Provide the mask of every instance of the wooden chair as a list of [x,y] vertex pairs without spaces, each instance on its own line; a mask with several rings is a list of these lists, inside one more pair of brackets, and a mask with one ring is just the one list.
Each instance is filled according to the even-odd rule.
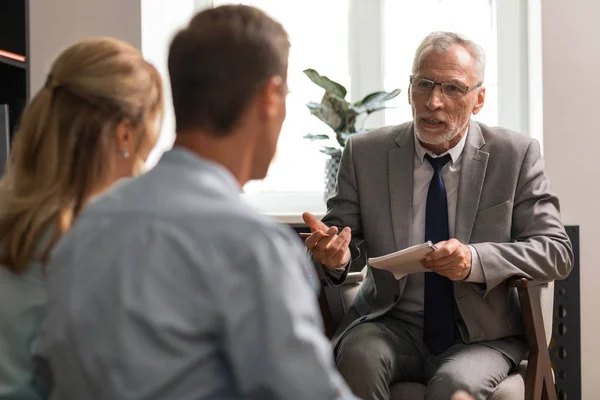
[[[499,385],[489,400],[556,400],[556,393],[548,348],[552,330],[552,319],[554,295],[554,283],[537,283],[523,278],[515,277],[507,280],[506,285],[517,290],[519,295],[529,352],[527,360],[522,362],[518,370],[512,373],[503,381]],[[325,324],[326,335],[331,338],[352,302],[364,278],[363,272],[349,273],[348,278],[342,287],[330,287],[324,277],[320,280],[323,288],[319,300]],[[393,383],[391,388],[391,400],[424,400],[425,386],[414,382]]]

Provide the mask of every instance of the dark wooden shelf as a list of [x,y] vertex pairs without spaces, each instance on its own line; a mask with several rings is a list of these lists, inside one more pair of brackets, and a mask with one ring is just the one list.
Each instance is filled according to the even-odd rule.
[[0,63],[9,65],[14,67],[23,69],[27,69],[27,62],[23,62],[19,61],[0,55]]
[[[29,51],[29,0],[0,0],[0,104],[8,104],[8,111],[9,141],[12,140],[17,129],[18,122],[24,109],[28,102],[30,58]],[[0,128],[0,140],[7,140],[2,133]],[[0,160],[0,164],[4,164],[3,160]],[[4,165],[0,165],[1,170]],[[0,151],[3,146],[0,145]]]

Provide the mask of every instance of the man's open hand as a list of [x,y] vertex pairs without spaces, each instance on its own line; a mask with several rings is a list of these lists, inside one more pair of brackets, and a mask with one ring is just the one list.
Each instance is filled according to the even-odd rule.
[[305,223],[311,230],[311,234],[305,241],[305,245],[311,252],[313,257],[323,265],[329,268],[334,269],[344,265],[350,260],[350,252],[349,245],[351,238],[351,231],[349,227],[345,227],[342,231],[338,233],[338,227],[329,227],[323,223],[310,213],[304,212],[302,216]]

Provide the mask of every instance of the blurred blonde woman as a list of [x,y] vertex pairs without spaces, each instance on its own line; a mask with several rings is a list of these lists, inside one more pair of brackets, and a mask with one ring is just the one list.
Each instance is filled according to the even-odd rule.
[[44,87],[36,94],[22,116],[5,176],[0,181],[0,399],[37,399],[44,396],[36,387],[30,350],[41,320],[46,297],[45,284],[45,262],[56,243],[71,226],[90,199],[104,191],[121,178],[134,176],[142,170],[144,163],[157,140],[162,113],[162,83],[157,70],[143,59],[139,51],[127,43],[111,38],[97,38],[79,42],[64,50],[54,62]]

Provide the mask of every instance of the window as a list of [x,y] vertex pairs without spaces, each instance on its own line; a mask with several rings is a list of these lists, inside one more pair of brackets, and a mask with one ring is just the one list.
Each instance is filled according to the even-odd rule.
[[[241,3],[259,7],[284,25],[289,34],[291,43],[288,84],[290,88],[287,107],[288,115],[283,127],[277,153],[266,179],[260,182],[249,182],[244,189],[246,198],[264,212],[299,214],[302,210],[324,212],[323,192],[325,156],[319,152],[319,145],[302,138],[307,133],[329,132],[329,128],[310,114],[305,103],[320,100],[323,92],[301,72],[307,68],[312,68],[347,87],[349,100],[356,100],[373,91],[400,88],[404,92],[388,103],[391,109],[370,115],[363,123],[364,129],[410,121],[411,113],[406,96],[414,53],[420,41],[429,33],[436,30],[457,31],[477,41],[487,52],[486,82],[486,104],[480,113],[474,118],[490,125],[499,125],[526,132],[530,130],[529,109],[536,104],[529,96],[528,77],[532,72],[528,62],[532,48],[527,27],[532,13],[525,2],[502,2],[495,0],[251,0],[242,1],[222,0],[178,0],[179,8],[177,17],[170,15],[174,9],[171,1],[161,0],[164,4],[151,23],[143,23],[149,32],[148,37],[164,36],[170,40],[176,22],[180,27],[200,8],[235,3]],[[161,146],[166,149],[172,140],[172,121],[167,117]],[[160,40],[143,40],[144,51],[155,52]],[[162,55],[150,60],[160,65],[166,64],[166,49]],[[169,30],[160,33],[165,21],[170,21]]]
[[348,50],[349,8],[349,0],[312,0],[292,1],[270,0],[235,1],[215,0],[214,5],[241,3],[258,7],[283,24],[289,35],[291,44],[288,74],[288,84],[290,91],[287,101],[287,116],[283,126],[277,152],[266,179],[261,182],[249,182],[243,190],[247,193],[315,192],[322,193],[324,168],[326,156],[318,151],[318,146],[303,138],[304,134],[326,132],[329,128],[311,114],[305,104],[311,101],[320,101],[324,91],[314,85],[302,71],[310,67],[340,83],[350,91],[350,79]]
[[330,129],[312,116],[304,105],[310,101],[319,101],[322,91],[310,82],[302,72],[305,68],[312,68],[346,86],[352,101],[372,91],[401,88],[404,93],[388,103],[393,108],[385,111],[379,116],[373,115],[363,126],[368,127],[397,124],[410,120],[411,112],[406,96],[414,52],[420,41],[430,32],[436,30],[452,30],[477,39],[487,52],[486,88],[486,105],[476,118],[491,125],[497,125],[498,118],[496,66],[496,30],[494,4],[491,0],[430,0],[408,1],[388,0],[370,1],[332,0],[328,1],[312,0],[293,1],[267,0],[237,1],[215,0],[213,4],[242,3],[259,7],[281,22],[288,31],[292,45],[290,54],[289,83],[291,91],[288,101],[288,117],[283,127],[277,154],[266,179],[262,182],[249,182],[244,191],[262,208],[272,209],[276,206],[267,200],[275,197],[280,204],[283,194],[303,193],[307,208],[320,208],[305,197],[307,193],[314,193],[314,201],[319,201],[322,207],[324,156],[318,150],[318,146],[301,137],[307,133],[317,133]]
[[[489,0],[430,0],[408,1],[384,0],[383,24],[384,28],[383,41],[383,67],[384,73],[383,84],[385,88],[401,88],[406,95],[408,87],[408,78],[411,72],[414,53],[421,40],[434,30],[454,31],[474,40],[485,49],[487,59],[485,80],[486,94],[485,105],[479,114],[473,118],[489,125],[498,125],[497,75],[496,70],[497,63],[495,9],[493,2]],[[389,103],[399,108],[385,110],[385,124],[389,126],[411,120],[411,110],[405,94]]]

